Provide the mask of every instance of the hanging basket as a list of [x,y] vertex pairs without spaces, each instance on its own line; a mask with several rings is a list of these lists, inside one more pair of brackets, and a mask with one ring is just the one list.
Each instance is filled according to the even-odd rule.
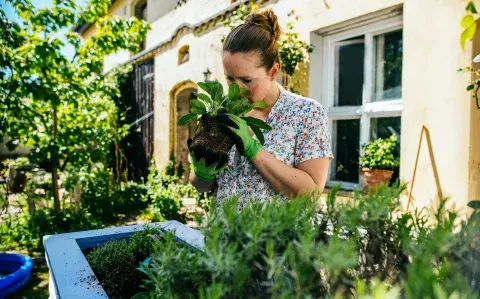
[[27,180],[27,176],[23,170],[19,170],[13,167],[10,167],[8,173],[7,182],[10,192],[15,193],[19,193],[24,191],[25,189],[26,184]]

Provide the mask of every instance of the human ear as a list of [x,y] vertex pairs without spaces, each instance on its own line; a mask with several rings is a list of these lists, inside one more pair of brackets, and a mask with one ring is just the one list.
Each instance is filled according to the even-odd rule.
[[279,71],[280,66],[278,62],[276,62],[272,67],[269,72],[269,77],[271,81],[275,80],[277,75]]

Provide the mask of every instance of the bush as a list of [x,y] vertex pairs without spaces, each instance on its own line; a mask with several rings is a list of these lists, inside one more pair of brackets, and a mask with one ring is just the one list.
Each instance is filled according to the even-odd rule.
[[319,213],[315,211],[315,203],[307,198],[280,203],[275,201],[251,204],[239,212],[235,198],[226,202],[209,216],[209,224],[205,232],[205,252],[192,251],[177,245],[173,237],[166,238],[152,258],[151,267],[140,267],[149,276],[145,284],[149,291],[148,296],[158,298],[286,298],[352,297],[368,298],[375,294],[389,294],[389,298],[401,297],[410,298],[447,298],[451,295],[468,298],[478,298],[478,266],[480,249],[478,230],[479,210],[468,220],[455,225],[458,220],[455,213],[445,211],[445,200],[435,211],[435,221],[427,221],[427,215],[420,211],[401,214],[397,212],[399,197],[405,186],[396,186],[392,188],[383,187],[367,195],[357,192],[353,202],[337,204],[334,189],[329,196],[326,210]]
[[57,213],[52,209],[43,208],[45,209],[38,209],[32,217],[26,212],[20,213],[5,219],[3,223],[0,222],[0,251],[22,248],[26,248],[34,250],[41,250],[43,247],[42,242],[43,236],[47,235],[87,230],[101,228],[102,224],[94,217],[84,209],[77,211],[71,208],[67,208]]
[[163,171],[158,171],[153,163],[149,173],[147,182],[148,196],[151,200],[151,205],[149,209],[150,214],[145,217],[153,221],[174,220],[185,222],[185,218],[184,215],[180,215],[179,212],[182,206],[182,198],[186,197],[193,198],[198,198],[200,195],[192,185],[188,184],[184,184],[180,176],[174,175],[169,175],[176,172],[171,169],[175,163],[171,161]]
[[131,236],[130,241],[120,240],[110,241],[103,245],[95,248],[87,254],[86,258],[95,275],[110,298],[130,298],[136,294],[144,276],[142,273],[137,270],[140,263],[153,252],[154,243],[151,235],[160,234],[159,230],[145,226],[143,231],[135,233]]
[[400,157],[395,157],[394,153],[397,143],[397,135],[391,135],[390,137],[385,139],[379,138],[375,140],[371,141],[363,147],[363,152],[360,158],[360,163],[361,167],[373,169],[386,170],[396,170],[399,166]]
[[146,208],[150,199],[148,196],[148,186],[140,183],[130,181],[126,183],[122,182],[114,194],[114,210],[119,213],[127,214],[133,212]]
[[114,184],[112,171],[101,168],[90,171],[85,171],[82,175],[80,181],[82,185],[82,193],[81,198],[82,202],[82,206],[86,207],[93,215],[107,222],[112,222],[118,219],[119,214],[131,214],[146,208],[150,199],[148,195],[148,187],[144,184],[133,182],[121,183],[118,186]]

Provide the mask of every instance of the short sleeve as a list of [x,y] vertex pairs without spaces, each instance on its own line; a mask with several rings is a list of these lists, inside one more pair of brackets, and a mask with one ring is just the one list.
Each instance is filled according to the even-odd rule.
[[301,116],[300,114],[297,126],[298,129],[295,148],[295,158],[294,165],[296,166],[303,162],[311,159],[327,157],[332,159],[333,157],[331,150],[331,139],[328,127],[328,118],[323,107],[317,102],[306,98],[306,102],[302,103]]

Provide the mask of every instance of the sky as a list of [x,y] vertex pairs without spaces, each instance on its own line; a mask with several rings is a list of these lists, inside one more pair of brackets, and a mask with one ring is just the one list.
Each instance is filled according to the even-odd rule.
[[[8,19],[9,19],[13,22],[18,22],[19,19],[15,11],[10,3],[8,3],[4,0],[0,0],[0,7],[5,13]],[[52,0],[30,0],[36,8],[43,8],[52,6]],[[70,45],[65,45],[62,50],[63,54],[69,59],[73,58],[74,52],[74,48]],[[87,0],[75,0],[77,7],[83,5]],[[60,39],[65,40],[64,37]],[[60,34],[63,35],[64,32]]]

